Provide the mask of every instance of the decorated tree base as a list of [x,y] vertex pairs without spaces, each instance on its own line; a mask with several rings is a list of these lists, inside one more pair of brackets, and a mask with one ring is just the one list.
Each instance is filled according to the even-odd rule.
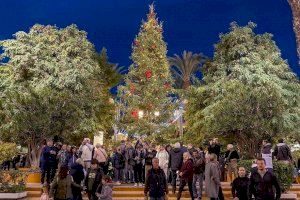
[[27,174],[26,181],[26,183],[41,183],[41,174],[40,170],[33,170],[29,168],[22,168],[19,170]]

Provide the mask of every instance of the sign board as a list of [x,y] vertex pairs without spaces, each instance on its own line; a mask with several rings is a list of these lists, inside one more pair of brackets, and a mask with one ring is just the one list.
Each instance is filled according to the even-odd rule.
[[103,131],[99,131],[97,135],[97,132],[94,136],[94,141],[93,139],[94,143],[93,142],[94,145],[99,144],[103,145],[104,136],[104,132]]

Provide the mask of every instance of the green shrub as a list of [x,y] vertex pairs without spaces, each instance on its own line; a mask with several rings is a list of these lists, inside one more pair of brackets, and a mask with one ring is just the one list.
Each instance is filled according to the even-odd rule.
[[291,186],[293,182],[293,174],[294,166],[291,164],[287,164],[280,162],[277,161],[273,162],[274,168],[274,173],[277,177],[281,186],[282,190],[284,191],[288,190]]
[[[283,191],[284,191],[288,190],[291,186],[293,182],[293,174],[294,166],[291,164],[287,164],[277,161],[273,161],[273,169],[274,173],[278,179],[278,180]],[[240,160],[240,161],[238,164],[239,167],[242,166],[249,172],[251,171],[252,160]]]
[[0,171],[0,193],[14,193],[21,192],[25,191],[26,187],[25,178],[26,180],[26,173],[18,170],[11,170],[9,171]]
[[0,163],[1,165],[4,161],[12,159],[14,156],[18,154],[18,152],[17,147],[15,143],[5,143],[0,141]]

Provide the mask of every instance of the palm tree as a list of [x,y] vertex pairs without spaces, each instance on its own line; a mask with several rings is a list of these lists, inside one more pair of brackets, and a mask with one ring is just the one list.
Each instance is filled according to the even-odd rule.
[[206,60],[207,58],[202,54],[193,54],[192,52],[188,51],[189,52],[185,51],[182,53],[182,57],[181,57],[174,53],[174,57],[169,57],[169,63],[171,67],[172,72],[175,77],[175,82],[177,87],[187,90],[192,83],[193,83],[193,79],[196,73],[200,71],[201,67]]
[[293,19],[293,26],[296,37],[297,51],[298,56],[299,60],[299,66],[300,64],[300,0],[288,0],[289,3],[292,11]]

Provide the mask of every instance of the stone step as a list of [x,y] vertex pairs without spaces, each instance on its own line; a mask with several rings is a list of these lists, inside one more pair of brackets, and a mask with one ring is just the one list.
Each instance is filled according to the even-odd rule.
[[[144,200],[144,197],[136,197],[132,198],[128,197],[114,197],[113,200]],[[27,200],[40,200],[40,198],[36,197],[31,197],[27,198]],[[174,197],[170,197],[167,199],[171,200],[175,200],[178,198]],[[181,200],[190,200],[190,198],[186,198],[182,197]],[[83,197],[83,200],[88,200],[88,198],[87,197]],[[225,198],[225,200],[229,200],[231,198]]]
[[28,191],[27,193],[27,197],[41,197],[42,192],[40,191]]
[[[113,194],[114,200],[135,200],[144,199],[144,192],[143,194],[144,187],[135,187],[132,185],[128,184],[124,185],[118,185],[114,186],[113,190],[114,190]],[[41,195],[41,184],[27,184],[27,186],[26,190],[28,193],[28,199],[30,199],[37,200]],[[222,190],[225,197],[225,199],[231,199],[231,188],[229,183],[222,183]],[[300,185],[298,184],[293,184],[289,192],[291,193],[295,193],[297,196],[299,200],[300,198]],[[189,194],[188,189],[189,188],[185,187],[185,190],[182,195],[182,199],[189,199]],[[169,192],[170,190],[169,199],[176,199],[175,194],[170,193],[172,189],[169,185]],[[203,196],[205,197],[205,192],[203,192]],[[178,185],[177,187],[177,193],[178,191]]]
[[[120,186],[115,186],[113,187],[113,191],[144,191],[144,187],[140,186],[133,187],[135,186],[130,187],[126,185],[127,186],[118,185]],[[222,187],[222,191],[231,191],[231,187]],[[170,186],[168,187],[169,191],[172,191],[172,187]],[[184,189],[187,190],[188,188],[186,185]],[[177,185],[177,191],[179,187]],[[205,187],[202,188],[205,189]]]
[[[131,191],[128,191],[124,192],[115,192],[113,193],[113,197],[127,197],[129,198],[144,197],[144,193],[142,192]],[[182,197],[187,198],[191,197],[190,196],[189,192],[187,191],[186,191],[182,193]],[[176,198],[177,193],[175,194],[171,193],[167,196],[172,197]],[[224,193],[223,191],[224,196],[227,197],[231,197],[231,193]],[[203,197],[206,197],[205,192],[203,192]]]

